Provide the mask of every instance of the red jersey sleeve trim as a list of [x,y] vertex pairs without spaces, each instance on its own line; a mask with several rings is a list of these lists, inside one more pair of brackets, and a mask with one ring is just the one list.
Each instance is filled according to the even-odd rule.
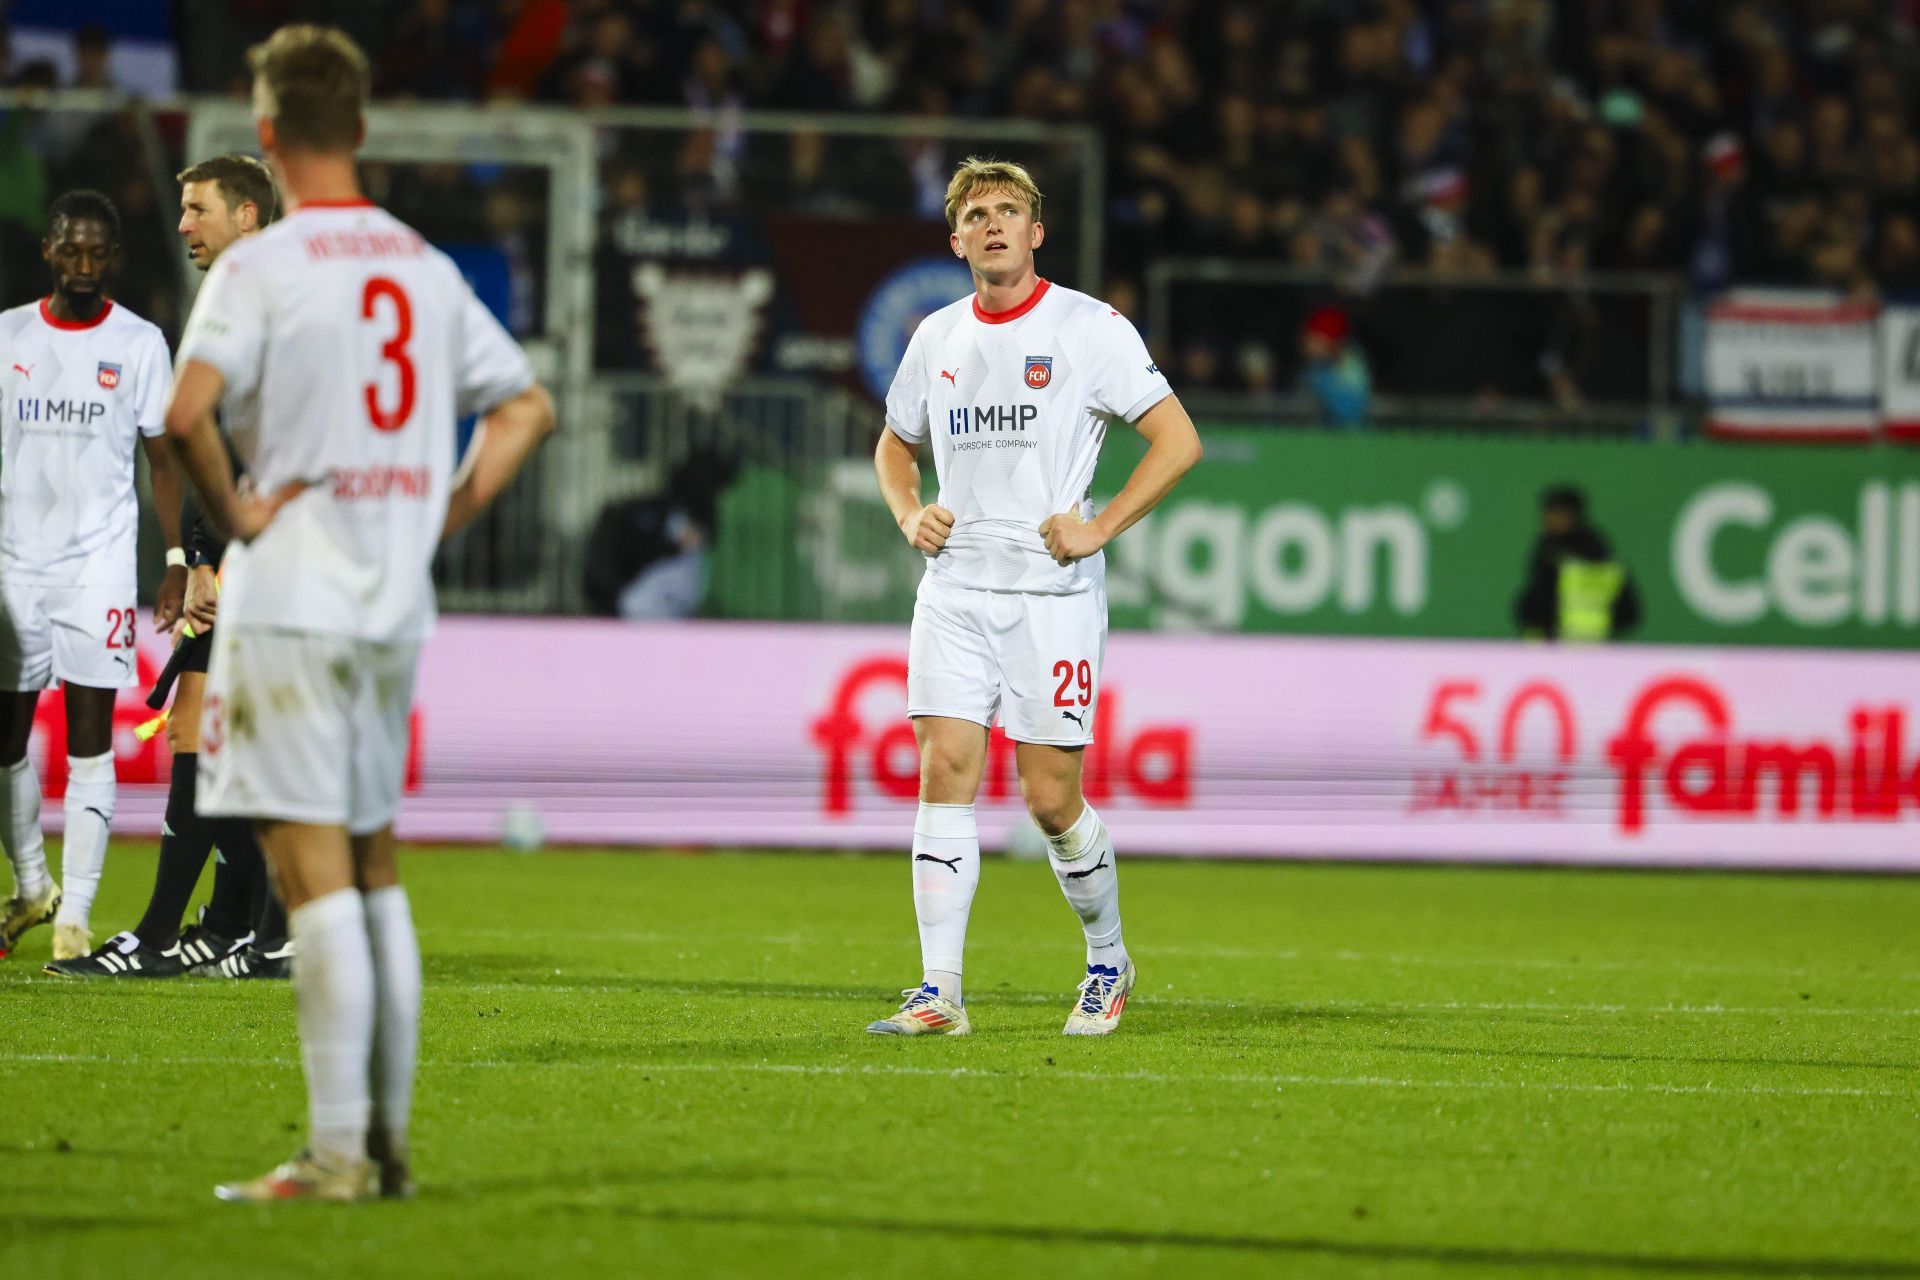
[[41,298],[39,305],[39,311],[42,321],[53,328],[64,331],[83,331],[95,328],[104,322],[115,306],[111,298],[105,301],[99,313],[91,321],[66,321],[56,318],[50,310],[50,298]]
[[977,293],[973,300],[973,313],[979,321],[989,324],[1002,324],[1018,319],[1032,310],[1050,289],[1050,282],[1043,278],[1038,278],[1036,287],[1026,300],[1013,307],[997,312],[989,312],[982,308]]

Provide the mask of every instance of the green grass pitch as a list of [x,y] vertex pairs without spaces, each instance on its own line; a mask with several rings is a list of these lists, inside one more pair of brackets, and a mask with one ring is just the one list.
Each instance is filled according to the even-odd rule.
[[[1122,903],[1142,978],[1120,1034],[1100,1042],[1058,1035],[1082,963],[1077,926],[1044,865],[990,860],[975,909],[969,963],[972,1039],[882,1039],[861,1034],[918,972],[905,859],[819,855],[420,851],[407,858],[429,982],[414,1142],[422,1197],[411,1205],[234,1207],[211,1198],[216,1180],[258,1173],[300,1144],[305,1116],[286,984],[72,984],[40,975],[50,931],[36,930],[1,970],[0,1276],[511,1276],[1050,1277],[1383,1276],[1920,1276],[1920,880],[1367,866],[1124,863]],[[107,930],[130,923],[151,881],[151,851],[116,847],[95,921]]]

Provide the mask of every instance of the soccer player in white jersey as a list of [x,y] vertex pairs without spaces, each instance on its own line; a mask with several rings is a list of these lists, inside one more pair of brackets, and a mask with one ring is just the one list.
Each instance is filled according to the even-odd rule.
[[[416,658],[435,616],[429,565],[440,538],[470,522],[507,483],[553,427],[553,407],[518,347],[474,296],[450,260],[361,194],[354,169],[369,81],[366,56],[334,28],[290,26],[250,52],[258,136],[289,210],[280,222],[226,250],[208,274],[186,330],[166,425],[213,524],[232,533],[202,721],[199,811],[214,817],[251,816],[288,910],[296,947],[293,980],[309,1099],[310,1143],[299,1156],[257,1179],[217,1188],[223,1200],[349,1200],[410,1194],[407,1140],[421,996],[419,955],[407,897],[399,883],[393,826],[402,788]],[[211,413],[224,399],[228,425],[256,490],[237,494]],[[455,420],[468,412],[482,415],[474,446],[455,475]]]
[[[971,1029],[961,981],[965,930],[981,867],[974,809],[995,716],[1013,741],[1024,800],[1048,841],[1050,862],[1086,936],[1086,971],[1064,1029],[1068,1035],[1104,1035],[1117,1028],[1136,974],[1122,938],[1113,842],[1081,791],[1082,755],[1094,732],[1106,628],[1102,548],[1153,508],[1202,455],[1197,432],[1129,321],[1103,302],[1037,277],[1033,257],[1044,241],[1040,193],[1027,171],[1017,164],[968,159],[954,173],[945,199],[951,250],[971,268],[975,293],[927,316],[914,334],[889,392],[876,461],[880,490],[909,544],[927,557],[910,634],[908,704],[920,751],[920,801],[913,837],[913,889],[923,957],[923,980],[895,1014],[867,1027],[878,1034],[967,1034]],[[1113,422],[1130,424],[1149,445],[1121,492],[1096,516],[1089,498],[1099,447]],[[940,490],[934,503],[923,503],[917,454],[930,441]]]
[[[175,652],[164,675],[172,676],[173,708],[165,724],[172,769],[154,885],[145,911],[133,927],[110,936],[91,955],[46,964],[47,973],[76,978],[143,981],[192,973],[225,976],[289,976],[288,953],[284,914],[272,893],[249,820],[206,820],[195,811],[201,706],[217,609],[217,571],[222,549],[189,502],[180,519],[190,567],[182,618],[175,628]],[[277,215],[278,198],[271,175],[261,160],[232,153],[207,159],[180,172],[182,214],[178,226],[191,263],[206,272],[229,246],[269,225]],[[183,931],[180,925],[209,853],[219,847],[212,895],[198,922]]]
[[[8,954],[23,931],[53,918],[55,960],[85,956],[91,949],[89,916],[102,874],[117,791],[111,732],[116,693],[138,679],[135,639],[138,505],[134,455],[144,447],[168,564],[155,611],[155,624],[167,628],[178,617],[187,579],[179,523],[181,485],[170,453],[160,440],[171,373],[165,340],[156,327],[108,298],[105,284],[119,253],[119,215],[109,199],[96,191],[63,194],[51,207],[43,253],[54,278],[50,297],[0,314],[0,592],[0,832],[16,887],[0,918],[0,955]],[[62,886],[49,876],[40,826],[41,783],[27,754],[39,694],[57,679],[65,685],[67,776]]]

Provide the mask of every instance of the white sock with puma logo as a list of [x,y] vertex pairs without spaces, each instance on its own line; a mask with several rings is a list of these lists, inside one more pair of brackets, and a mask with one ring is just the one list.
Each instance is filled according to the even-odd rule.
[[1087,965],[1102,965],[1123,971],[1129,962],[1122,935],[1115,856],[1112,839],[1091,805],[1086,805],[1078,820],[1065,832],[1048,838],[1050,863],[1066,897],[1081,921],[1087,942]]
[[969,913],[980,877],[980,853],[973,805],[922,803],[918,807],[913,844],[913,889],[924,967],[924,983],[958,1004],[962,998],[962,963]]

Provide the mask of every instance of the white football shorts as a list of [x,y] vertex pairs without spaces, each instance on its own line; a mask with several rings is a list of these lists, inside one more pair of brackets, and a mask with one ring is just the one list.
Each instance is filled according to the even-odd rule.
[[45,586],[11,583],[0,585],[0,688],[13,692],[40,691],[59,680],[87,687],[114,689],[130,687],[139,681],[135,632],[138,606],[134,584],[107,586]]
[[991,728],[997,716],[1009,739],[1074,748],[1092,743],[1107,625],[1107,605],[1103,584],[1078,594],[999,592],[941,585],[935,578],[922,577],[909,640],[908,716],[942,716],[969,720]]
[[261,818],[346,827],[354,835],[372,834],[393,823],[405,780],[418,643],[381,644],[344,636],[215,626],[211,670],[203,704],[197,809],[204,816]]

